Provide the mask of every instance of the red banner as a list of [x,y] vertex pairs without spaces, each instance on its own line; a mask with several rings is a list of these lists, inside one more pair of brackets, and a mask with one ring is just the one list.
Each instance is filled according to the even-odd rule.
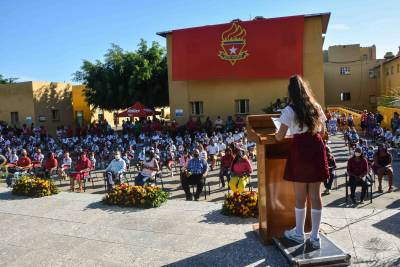
[[268,19],[258,19],[250,21],[235,21],[231,23],[178,30],[172,31],[172,80],[234,79],[265,78],[287,78],[294,74],[303,74],[303,50],[304,16],[299,16]]

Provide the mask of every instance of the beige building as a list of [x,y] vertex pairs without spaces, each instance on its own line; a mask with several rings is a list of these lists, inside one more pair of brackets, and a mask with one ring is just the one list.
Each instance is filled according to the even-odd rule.
[[379,94],[377,90],[378,80],[375,73],[374,68],[379,62],[376,58],[376,49],[375,45],[368,47],[362,47],[358,44],[340,45],[330,46],[324,53],[324,66],[325,88],[325,101],[327,106],[337,106],[348,107],[358,109],[376,109],[377,101]]
[[387,56],[385,56],[385,60],[380,63],[376,68],[377,79],[379,79],[378,88],[381,96],[393,96],[400,97],[400,46],[399,50],[396,56],[391,53],[387,53]]
[[[189,116],[202,117],[203,121],[208,115],[214,121],[219,114],[225,120],[227,116],[232,115],[262,114],[264,109],[278,98],[283,98],[287,96],[287,91],[288,79],[257,79],[215,80],[188,80],[178,81],[172,80],[172,37],[173,31],[158,33],[166,38],[167,46],[169,97],[171,113],[171,118],[176,120],[181,124],[187,122]],[[303,75],[305,79],[309,81],[318,101],[323,105],[325,101],[324,88],[323,60],[322,49],[324,39],[322,35],[326,33],[330,15],[330,13],[317,14],[305,15],[304,19],[303,56]]]
[[11,84],[0,84],[0,120],[8,123],[11,125],[21,126],[25,124],[29,125],[33,123],[38,126],[45,126],[50,133],[54,133],[57,126],[63,125],[68,126],[73,126],[74,121],[73,117],[72,98],[72,87],[70,84],[50,82],[29,81]]

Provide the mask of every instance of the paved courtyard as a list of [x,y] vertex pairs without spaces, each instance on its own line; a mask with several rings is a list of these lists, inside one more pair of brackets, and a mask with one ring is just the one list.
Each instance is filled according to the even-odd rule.
[[[261,246],[253,230],[253,224],[257,223],[257,219],[246,219],[227,217],[220,214],[223,196],[226,190],[220,188],[214,171],[211,176],[211,195],[207,197],[207,201],[191,202],[184,201],[177,177],[164,177],[166,189],[171,192],[171,199],[160,208],[144,210],[105,206],[100,202],[103,196],[102,182],[97,182],[93,190],[90,186],[86,194],[62,192],[54,196],[37,199],[32,199],[13,196],[8,188],[0,187],[0,266],[160,266],[164,265],[185,266],[286,266],[286,261],[273,246]],[[374,194],[373,204],[367,203],[358,206],[346,205],[344,199],[344,168],[348,153],[340,138],[333,137],[331,145],[339,163],[338,170],[338,189],[323,198],[325,207],[323,214],[322,231],[352,255],[352,266],[400,266],[400,205],[399,178],[396,174],[396,191],[389,194]],[[398,163],[394,163],[395,171],[398,174]],[[255,188],[257,179],[253,179]]]

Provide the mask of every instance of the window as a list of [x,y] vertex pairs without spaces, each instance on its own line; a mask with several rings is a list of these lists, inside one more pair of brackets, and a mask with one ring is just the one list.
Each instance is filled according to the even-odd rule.
[[340,75],[348,75],[352,74],[350,72],[350,67],[340,67]]
[[394,72],[394,66],[391,66],[391,73],[393,76]]
[[192,101],[194,102],[190,102],[191,108],[191,114],[197,116],[203,115],[203,102],[199,101]]
[[11,112],[11,124],[18,124],[19,122],[19,116],[18,112]]
[[388,77],[389,74],[389,68],[385,68],[385,72]]
[[350,101],[351,99],[351,97],[350,92],[342,92],[340,95],[341,101]]
[[52,109],[51,111],[52,117],[52,121],[60,121],[60,114],[59,110],[55,109]]
[[397,71],[399,74],[400,70],[400,64],[397,64]]
[[236,100],[235,103],[236,110],[236,114],[248,114],[249,112],[249,100],[247,99],[239,99],[241,100]]
[[376,77],[375,70],[374,69],[370,69],[368,73],[369,73],[369,77],[370,79],[374,79]]

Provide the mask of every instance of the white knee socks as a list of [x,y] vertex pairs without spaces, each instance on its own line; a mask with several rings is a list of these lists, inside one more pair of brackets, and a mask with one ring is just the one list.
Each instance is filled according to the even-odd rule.
[[305,208],[301,209],[295,208],[296,227],[296,233],[299,235],[304,235],[304,229],[306,214],[306,210]]
[[[322,212],[322,210],[315,209],[311,209],[312,228],[311,234],[311,238],[315,239],[319,238],[319,232],[321,220]],[[296,220],[297,222],[297,219]]]

